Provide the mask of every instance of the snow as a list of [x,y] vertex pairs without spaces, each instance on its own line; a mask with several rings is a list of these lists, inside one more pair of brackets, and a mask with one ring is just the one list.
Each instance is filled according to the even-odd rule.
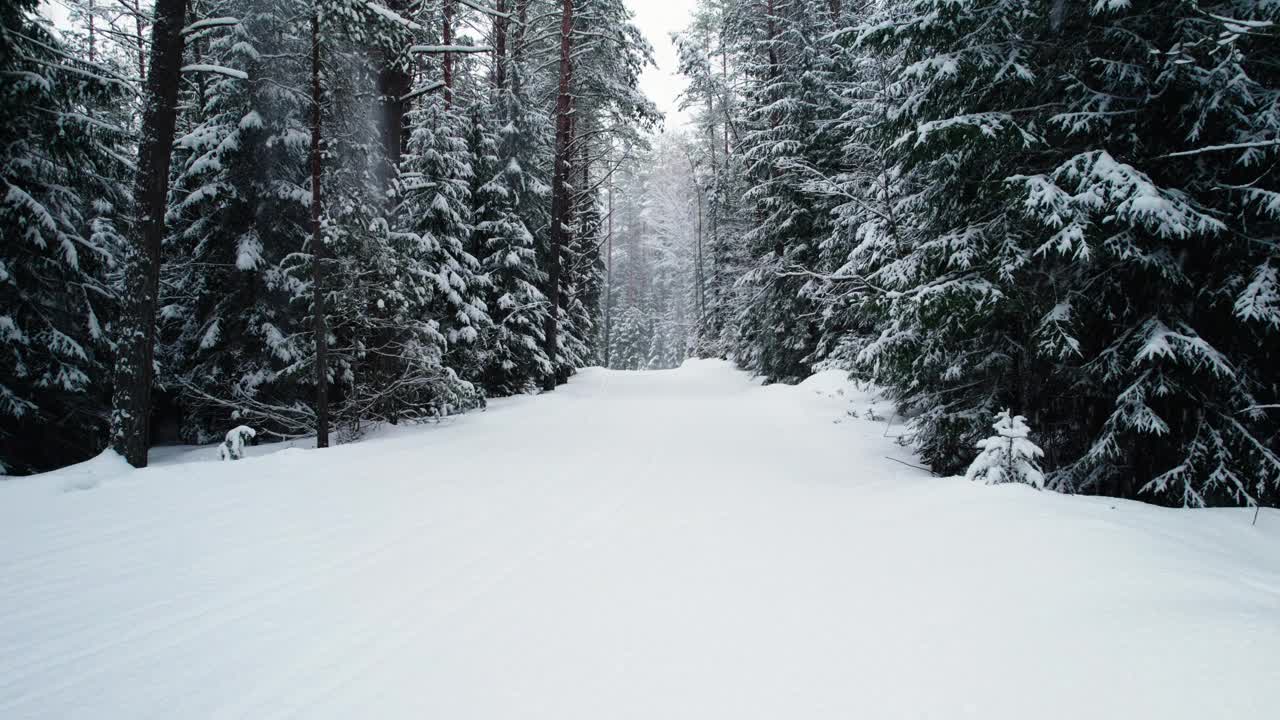
[[239,24],[239,19],[234,17],[218,17],[199,20],[188,25],[181,31],[183,35],[189,35],[208,28],[234,26]]
[[366,2],[365,5],[368,9],[381,17],[395,24],[400,25],[409,30],[416,31],[424,31],[425,29],[420,25],[400,15],[394,11],[377,2]]
[[1269,718],[1280,702],[1280,511],[1234,509],[1189,511],[928,476],[892,438],[900,428],[884,400],[828,371],[797,386],[763,386],[719,361],[694,361],[672,371],[628,373],[589,368],[554,393],[491,402],[489,409],[429,425],[382,429],[356,443],[317,451],[282,445],[253,445],[240,463],[219,463],[215,446],[165,450],[151,469],[132,471],[113,453],[58,472],[0,483],[0,718],[118,718],[183,717],[678,719],[831,718]]
[[181,72],[203,72],[219,74],[236,79],[244,80],[248,80],[248,74],[240,70],[212,64],[195,63],[186,65],[181,68]]

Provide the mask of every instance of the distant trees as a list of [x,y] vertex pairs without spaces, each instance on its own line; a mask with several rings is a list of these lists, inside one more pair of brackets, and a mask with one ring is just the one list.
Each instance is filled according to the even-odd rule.
[[670,132],[659,138],[653,147],[633,147],[623,160],[614,184],[614,216],[610,282],[610,367],[631,370],[678,367],[690,354],[699,320],[697,248],[697,220],[702,197],[696,185],[695,167],[689,160],[690,138],[685,135]]

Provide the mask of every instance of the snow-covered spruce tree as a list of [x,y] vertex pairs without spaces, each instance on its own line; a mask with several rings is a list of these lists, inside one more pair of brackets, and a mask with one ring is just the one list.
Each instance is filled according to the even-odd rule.
[[351,432],[361,423],[424,414],[443,404],[421,399],[450,384],[439,367],[439,352],[420,349],[440,345],[421,336],[435,334],[430,317],[405,298],[428,295],[437,273],[421,269],[419,244],[393,232],[387,217],[392,208],[379,131],[371,54],[386,57],[408,43],[406,22],[361,2],[284,0],[269,3],[228,0],[209,11],[240,22],[193,33],[192,50],[196,62],[240,70],[247,78],[218,75],[191,90],[200,120],[179,142],[181,168],[172,219],[184,229],[172,240],[167,266],[166,383],[178,395],[186,437],[214,438],[230,420],[247,419],[270,435],[299,435],[314,431],[314,318],[310,146],[311,103],[310,30],[290,20],[319,12],[321,108],[321,216],[324,263],[331,415],[339,427]]
[[295,435],[310,432],[309,340],[306,318],[310,284],[309,264],[302,253],[309,240],[308,142],[307,53],[309,38],[292,18],[303,9],[296,0],[224,0],[207,8],[216,17],[239,18],[235,25],[210,27],[192,35],[188,51],[194,63],[240,70],[247,78],[208,73],[186,88],[184,101],[197,122],[176,143],[176,176],[169,221],[176,230],[166,244],[161,311],[160,385],[176,396],[181,410],[180,436],[191,442],[206,442],[221,436],[229,423],[245,420],[271,434]]
[[1039,352],[1056,362],[1044,385],[1065,390],[1041,400],[1040,424],[1054,432],[1050,486],[1069,490],[1143,497],[1187,506],[1275,503],[1280,495],[1280,283],[1280,172],[1280,7],[1274,3],[1226,2],[1125,2],[1094,5],[1057,19],[1063,29],[1088,41],[1060,94],[1062,105],[1048,127],[1069,156],[1044,170],[1009,179],[1023,195],[1028,216],[1042,227],[1035,254],[1050,280],[1045,292],[1052,309],[1028,320]]
[[537,263],[534,237],[528,226],[544,224],[548,187],[525,170],[535,162],[530,153],[540,145],[532,138],[533,119],[527,116],[521,82],[521,68],[511,64],[505,74],[510,86],[495,89],[497,96],[490,122],[497,128],[492,143],[492,156],[477,156],[478,183],[473,200],[476,206],[474,237],[489,284],[486,303],[494,325],[484,340],[484,360],[481,379],[489,394],[507,395],[535,389],[553,369],[543,349],[546,300],[538,286],[545,278]]
[[745,279],[753,288],[747,303],[740,307],[737,322],[740,335],[736,356],[744,365],[771,380],[793,382],[809,374],[818,336],[815,308],[810,298],[812,279],[797,269],[817,267],[819,243],[829,234],[830,199],[805,191],[812,176],[823,172],[840,150],[840,142],[823,131],[836,126],[818,121],[824,117],[835,117],[832,48],[828,38],[828,3],[812,0],[767,3],[749,39],[746,70],[753,80],[745,100],[750,128],[742,137],[746,168],[753,182],[746,198],[754,208],[756,226],[745,238],[755,262]]
[[465,119],[440,96],[430,96],[409,114],[412,130],[405,162],[403,200],[398,209],[398,228],[408,242],[416,243],[422,267],[430,280],[419,317],[430,323],[443,341],[441,377],[448,380],[450,402],[439,410],[463,407],[476,399],[476,388],[458,376],[479,376],[478,341],[482,332],[486,332],[491,324],[484,298],[489,279],[480,271],[480,264],[466,249],[472,238],[470,182],[473,171],[465,137]]
[[971,481],[980,480],[987,484],[1018,483],[1028,484],[1041,490],[1044,486],[1044,476],[1039,466],[1039,460],[1043,455],[1042,450],[1029,439],[1030,430],[1023,415],[1012,416],[1008,410],[1004,410],[995,416],[993,427],[995,434],[978,442],[979,454],[971,463],[966,473],[966,478]]
[[913,437],[924,459],[936,472],[962,471],[991,416],[1002,406],[1020,406],[1040,428],[1053,428],[1037,411],[1045,406],[1037,393],[1058,391],[1046,380],[1049,364],[1034,352],[1034,322],[1053,306],[1041,290],[1047,280],[1032,267],[1041,232],[1024,215],[1022,197],[1004,180],[1040,160],[1044,147],[1040,132],[1058,96],[1050,80],[1061,73],[1060,37],[1050,29],[1046,3],[1026,3],[1015,0],[915,0],[889,5],[863,25],[855,45],[889,60],[887,112],[869,131],[868,141],[877,147],[896,182],[912,190],[892,228],[869,229],[861,276],[876,291],[864,294],[867,321],[880,332],[859,351],[857,361],[913,415]]
[[821,122],[835,124],[826,135],[842,144],[837,158],[830,158],[821,173],[813,172],[804,187],[807,191],[832,203],[829,234],[820,242],[817,266],[803,269],[810,278],[809,296],[821,321],[814,359],[824,365],[858,371],[857,355],[876,336],[881,322],[867,298],[878,290],[866,280],[867,275],[904,251],[898,226],[910,215],[911,196],[903,182],[901,168],[891,165],[878,140],[877,129],[897,108],[890,81],[896,59],[875,54],[857,46],[858,26],[871,9],[841,6],[839,29],[831,37],[833,83],[840,100],[838,117],[821,116]]
[[616,320],[616,326],[612,334],[611,367],[623,370],[638,370],[647,368],[653,333],[652,322],[638,306],[630,306],[625,309]]
[[39,19],[35,1],[19,0],[0,7],[0,237],[0,402],[0,474],[38,471],[88,457],[104,445],[110,394],[110,324],[118,294],[115,263],[121,248],[115,212],[127,202],[127,119],[114,109],[132,90],[131,84],[111,70],[70,51]]
[[1251,5],[1156,2],[1082,6],[996,2],[942,3],[924,0],[889,7],[861,30],[860,44],[899,64],[890,86],[898,102],[875,131],[905,193],[894,232],[884,235],[859,271],[872,287],[863,306],[885,326],[858,356],[864,366],[916,411],[917,440],[935,470],[958,471],[967,444],[981,436],[982,420],[998,407],[1016,404],[1040,427],[1050,487],[1196,505],[1266,501],[1280,484],[1276,421],[1267,408],[1276,396],[1274,283],[1275,105],[1274,38],[1266,36],[1276,11]]

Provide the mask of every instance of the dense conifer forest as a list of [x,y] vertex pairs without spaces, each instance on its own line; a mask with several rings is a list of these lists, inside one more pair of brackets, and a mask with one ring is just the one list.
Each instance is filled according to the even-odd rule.
[[687,30],[672,36],[688,86],[682,101],[690,122],[661,131],[663,117],[637,87],[653,51],[622,0],[74,0],[67,24],[53,28],[33,0],[10,0],[0,15],[0,472],[23,475],[83,460],[110,446],[140,467],[155,443],[209,443],[246,424],[264,441],[315,436],[320,446],[354,439],[376,424],[420,421],[483,407],[489,398],[552,389],[589,364],[632,370],[675,368],[690,357],[725,358],[771,382],[794,383],[833,367],[888,392],[922,462],[938,474],[983,474],[1063,492],[1112,495],[1183,507],[1280,503],[1280,4],[1272,0],[902,0],[701,0]]

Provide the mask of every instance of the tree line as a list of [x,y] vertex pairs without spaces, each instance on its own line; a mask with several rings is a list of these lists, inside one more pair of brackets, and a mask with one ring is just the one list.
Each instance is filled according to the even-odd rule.
[[244,423],[270,438],[355,436],[371,424],[431,418],[483,404],[484,398],[552,387],[597,357],[603,277],[601,184],[660,117],[636,83],[652,52],[620,0],[156,0],[152,9],[130,0],[73,0],[68,27],[51,28],[38,14],[37,0],[17,0],[0,10],[0,234],[0,469],[8,474],[37,471],[87,458],[109,444],[136,466],[145,466],[148,446],[163,441],[207,442]]

